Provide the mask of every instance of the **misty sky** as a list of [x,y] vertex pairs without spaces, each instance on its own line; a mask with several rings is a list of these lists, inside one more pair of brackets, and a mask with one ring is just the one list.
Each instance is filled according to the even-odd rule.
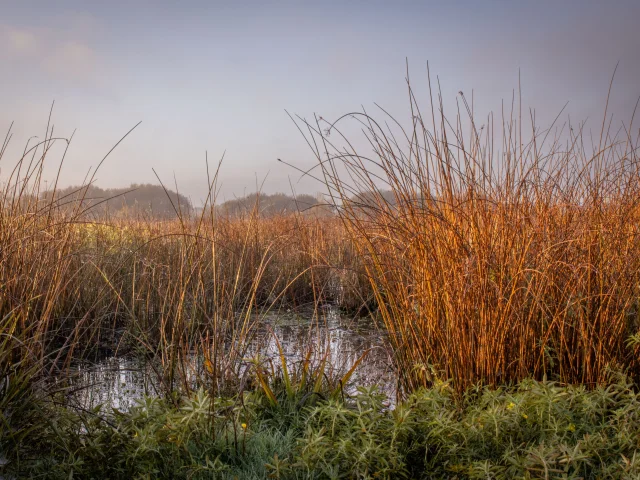
[[618,61],[611,108],[618,120],[628,122],[640,91],[640,1],[479,1],[451,2],[356,1],[284,2],[252,1],[142,1],[0,0],[0,129],[4,132],[15,120],[12,146],[0,165],[0,177],[6,175],[30,135],[43,136],[50,105],[55,99],[55,135],[66,136],[78,129],[63,169],[63,186],[80,183],[117,140],[140,120],[142,124],[110,157],[96,176],[100,187],[126,186],[132,183],[156,182],[152,167],[171,185],[174,173],[181,191],[198,203],[206,191],[205,150],[213,163],[226,151],[221,192],[226,199],[252,191],[266,176],[265,192],[291,192],[290,180],[298,193],[314,193],[322,187],[309,180],[298,182],[299,174],[275,161],[278,157],[304,168],[313,164],[312,154],[284,110],[309,118],[315,113],[328,119],[378,103],[402,119],[408,117],[404,59],[409,58],[412,82],[419,99],[427,102],[426,65],[429,60],[432,76],[439,75],[446,106],[454,106],[457,91],[474,92],[477,113],[499,112],[502,98],[509,102],[521,71],[524,105],[535,107],[540,124],[548,124],[568,101],[564,115],[576,120],[588,118],[590,127],[599,130],[609,82]]

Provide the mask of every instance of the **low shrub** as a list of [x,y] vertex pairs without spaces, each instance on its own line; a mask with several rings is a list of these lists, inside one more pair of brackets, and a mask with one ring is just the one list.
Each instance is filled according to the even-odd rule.
[[[604,478],[631,479],[640,477],[640,397],[623,377],[611,384],[589,390],[583,386],[563,386],[553,382],[526,380],[516,386],[500,388],[472,387],[461,396],[445,381],[429,389],[420,389],[396,406],[375,387],[359,387],[355,396],[315,396],[312,403],[304,396],[274,405],[262,389],[234,399],[213,399],[203,390],[174,402],[156,398],[143,398],[128,412],[100,409],[79,411],[45,402],[39,407],[41,418],[19,444],[2,444],[8,460],[5,473],[21,478],[298,478],[321,479],[344,478],[506,478]],[[274,421],[281,414],[287,421]]]

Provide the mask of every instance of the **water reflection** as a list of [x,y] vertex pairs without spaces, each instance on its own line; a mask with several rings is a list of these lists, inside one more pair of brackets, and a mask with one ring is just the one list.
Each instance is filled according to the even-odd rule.
[[[288,365],[303,361],[311,346],[316,363],[326,355],[329,374],[343,375],[364,353],[368,352],[351,377],[353,385],[378,385],[392,397],[395,392],[395,377],[390,366],[390,360],[384,337],[376,330],[370,318],[351,318],[342,316],[336,308],[325,308],[315,314],[275,313],[261,315],[259,332],[250,348],[251,355],[259,353],[277,368],[280,364],[279,353],[274,335],[282,346]],[[157,394],[157,366],[153,366],[150,362],[135,358],[110,357],[94,364],[84,364],[76,367],[70,380],[69,401],[82,408],[89,409],[101,404],[123,410],[131,406],[138,397]],[[194,372],[202,371],[202,358],[191,358]],[[353,386],[346,391],[353,390]]]

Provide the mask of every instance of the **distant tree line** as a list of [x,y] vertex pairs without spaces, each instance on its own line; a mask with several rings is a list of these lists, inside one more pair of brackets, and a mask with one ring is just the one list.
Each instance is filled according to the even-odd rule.
[[192,213],[193,207],[190,200],[185,196],[170,190],[165,190],[161,185],[145,184],[133,184],[127,188],[110,188],[104,189],[94,185],[84,186],[74,186],[56,190],[55,194],[49,191],[42,194],[42,200],[49,201],[54,200],[65,208],[74,208],[79,207],[90,215],[111,215],[115,216],[140,215],[162,219],[169,219],[177,217],[177,211],[186,216]]
[[[298,195],[294,197],[283,193],[270,194],[252,193],[243,197],[226,201],[216,207],[218,214],[235,216],[244,215],[256,211],[263,217],[299,212],[305,215],[312,215],[324,217],[336,215],[336,208],[320,195],[314,196],[307,194]],[[396,204],[396,199],[391,190],[380,190],[375,192],[362,192],[355,194],[348,200],[353,208],[365,212],[374,210],[380,207],[381,203],[386,203],[388,207],[394,208]]]
[[256,210],[260,215],[265,217],[298,212],[309,215],[319,215],[324,216],[333,214],[333,209],[328,206],[321,197],[316,197],[306,194],[296,195],[295,197],[282,193],[269,194],[257,193],[253,193],[246,196],[226,201],[216,207],[219,213],[226,215],[246,215]]
[[[107,215],[117,217],[142,215],[150,218],[167,219],[177,218],[177,211],[186,216],[199,212],[202,208],[195,208],[186,196],[153,184],[133,184],[126,188],[101,188],[95,185],[85,186],[73,186],[56,190],[54,195],[50,190],[41,194],[41,200],[48,202],[54,197],[55,201],[64,208],[86,210],[86,215],[101,216]],[[332,216],[337,212],[321,195],[314,196],[307,194],[293,196],[282,193],[267,194],[261,193],[252,193],[245,196],[225,201],[215,207],[218,214],[233,216],[243,216],[256,211],[260,216],[267,217],[298,212],[304,215],[311,215],[323,217]],[[378,207],[381,200],[393,208],[397,202],[391,191],[384,190],[376,192],[363,192],[353,195],[350,200],[355,208],[365,210]]]

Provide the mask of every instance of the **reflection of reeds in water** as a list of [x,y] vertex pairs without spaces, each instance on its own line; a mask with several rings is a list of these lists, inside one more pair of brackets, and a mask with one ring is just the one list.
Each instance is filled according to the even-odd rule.
[[133,405],[134,401],[146,395],[156,395],[157,391],[153,382],[153,371],[143,360],[138,358],[108,357],[94,364],[90,363],[83,363],[69,370],[64,379],[67,402],[73,406],[79,406],[84,409],[92,409],[99,405],[109,406],[121,410],[125,410]]
[[[236,366],[240,382],[235,382],[230,386],[224,386],[224,378],[220,379],[219,391],[236,391],[238,387],[249,388],[253,373],[251,360],[259,355],[264,363],[279,376],[283,375],[277,342],[281,345],[289,368],[295,368],[304,362],[311,351],[309,359],[312,368],[317,368],[326,357],[325,373],[329,380],[343,376],[364,353],[369,352],[351,377],[354,385],[378,385],[391,396],[394,392],[395,380],[383,339],[370,321],[354,320],[340,314],[336,307],[325,310],[318,320],[311,310],[302,315],[287,313],[276,313],[260,316],[255,336],[247,351],[247,357]],[[156,371],[147,358],[130,357],[107,357],[95,363],[86,362],[75,366],[68,372],[66,389],[70,402],[86,409],[105,404],[120,409],[127,408],[144,395],[157,395],[163,387],[156,375]],[[213,367],[201,353],[195,352],[188,355],[185,360],[188,388],[195,389],[208,384],[208,376],[213,373]],[[345,385],[345,392],[353,391],[352,385]]]
[[[597,383],[605,381],[611,369],[625,369],[634,376],[640,374],[638,347],[627,348],[625,341],[639,330],[637,301],[640,282],[640,173],[636,140],[627,126],[615,136],[606,121],[593,141],[587,139],[583,124],[542,130],[513,111],[507,118],[479,122],[463,94],[458,100],[463,113],[447,119],[442,104],[431,99],[431,108],[421,111],[410,87],[410,121],[407,129],[383,111],[381,120],[362,112],[348,115],[328,127],[321,121],[300,125],[319,162],[324,179],[340,209],[340,216],[365,263],[382,317],[389,333],[405,388],[433,383],[435,378],[452,378],[460,388],[481,380],[493,385],[529,377],[553,377],[565,382]],[[364,141],[351,134],[347,122],[352,120],[365,136]]]

